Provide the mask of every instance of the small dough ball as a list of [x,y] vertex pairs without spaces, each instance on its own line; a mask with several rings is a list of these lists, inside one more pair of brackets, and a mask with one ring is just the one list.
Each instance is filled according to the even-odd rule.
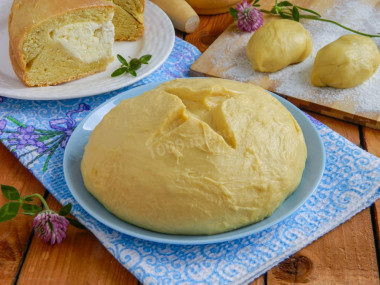
[[348,88],[356,86],[362,83],[373,75],[376,71],[380,64],[380,54],[376,45],[372,39],[365,36],[352,34],[343,36],[319,50],[315,59],[311,77],[312,84],[319,87],[328,86],[338,88]]
[[306,29],[298,22],[292,20],[282,19],[277,20],[273,20],[265,24],[261,27],[253,34],[248,43],[246,49],[246,53],[253,69],[262,72],[274,72],[282,69],[291,64],[297,63],[301,62],[308,57],[312,50],[312,40]]
[[81,164],[82,175],[87,189],[111,212],[125,221],[150,230],[172,234],[213,234],[231,230],[259,221],[272,214],[298,186],[304,169],[307,152],[302,130],[288,110],[277,100],[262,88],[253,85],[228,80],[211,79],[179,79],[165,83],[154,89],[131,99],[124,100],[107,114],[91,134]]

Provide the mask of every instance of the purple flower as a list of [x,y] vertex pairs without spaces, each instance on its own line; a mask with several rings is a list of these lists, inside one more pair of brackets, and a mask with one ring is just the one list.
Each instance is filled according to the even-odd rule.
[[33,226],[34,230],[38,237],[42,239],[44,242],[52,244],[59,244],[66,236],[66,231],[69,224],[68,220],[64,217],[59,215],[55,212],[50,210],[46,210],[41,212],[34,218],[33,222]]
[[246,0],[244,0],[241,4],[237,4],[237,21],[238,19],[237,25],[240,30],[247,32],[251,32],[255,31],[260,27],[263,25],[263,19],[261,11],[255,8],[250,4],[248,4]]
[[15,147],[20,150],[23,149],[28,146],[35,146],[38,148],[37,151],[38,153],[42,153],[47,150],[47,146],[42,142],[37,139],[41,136],[39,135],[34,132],[35,130],[33,126],[29,126],[25,127],[20,127],[17,129],[17,133],[14,133],[9,136],[9,139],[11,139],[10,143],[14,145],[18,145]]
[[4,132],[2,132],[6,126],[7,123],[6,120],[2,119],[0,121],[0,135]]
[[45,152],[48,148],[44,143],[40,141],[36,141],[34,145],[35,146],[38,148],[37,151],[40,154]]

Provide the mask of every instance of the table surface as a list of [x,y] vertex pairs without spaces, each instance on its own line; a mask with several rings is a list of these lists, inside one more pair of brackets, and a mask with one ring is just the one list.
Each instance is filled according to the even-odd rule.
[[[0,284],[139,284],[138,280],[122,266],[117,261],[88,230],[80,230],[69,226],[66,239],[60,244],[53,246],[44,243],[33,234],[31,217],[20,215],[13,220],[0,224]],[[293,284],[297,283],[318,284],[379,284],[380,233],[380,199],[370,207],[292,256],[250,284]],[[4,146],[0,143],[0,183],[15,186],[24,195],[39,193],[45,196],[51,208],[57,210],[61,205],[49,194],[39,182]],[[309,113],[314,117],[368,152],[380,157],[380,131],[345,122],[317,114]],[[232,22],[232,18],[227,14],[211,16],[202,16],[198,29],[193,33],[187,35],[177,31],[178,36],[198,47],[203,52]],[[5,204],[5,198],[0,194],[0,205]]]

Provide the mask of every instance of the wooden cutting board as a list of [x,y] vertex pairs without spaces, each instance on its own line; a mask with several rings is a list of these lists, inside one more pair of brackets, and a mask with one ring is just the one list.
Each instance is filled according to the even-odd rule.
[[[304,109],[373,128],[380,129],[380,69],[368,80],[359,86],[347,89],[323,88],[313,86],[310,81],[311,71],[317,51],[327,44],[350,32],[330,23],[308,20],[301,20],[301,22],[309,32],[313,40],[313,50],[311,55],[303,62],[295,65],[289,66],[282,70],[274,73],[261,73],[253,70],[245,54],[245,47],[252,34],[239,31],[235,23],[225,30],[191,67],[191,76],[207,76],[230,79],[254,83],[266,89],[277,93],[289,100],[299,107]],[[293,4],[312,9],[320,13],[324,18],[334,20],[351,28],[373,34],[380,33],[380,0],[360,0],[354,1],[338,0],[334,1],[328,0],[300,1],[294,0]],[[260,1],[262,8],[269,9],[275,1]],[[380,49],[380,38],[373,38],[376,44]],[[268,20],[267,15],[263,19]]]

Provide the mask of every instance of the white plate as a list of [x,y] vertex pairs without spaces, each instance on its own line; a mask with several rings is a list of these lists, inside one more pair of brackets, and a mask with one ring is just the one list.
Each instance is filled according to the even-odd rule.
[[[146,2],[145,17],[145,32],[142,38],[134,42],[115,42],[114,47],[114,54],[115,60],[108,67],[106,71],[84,78],[70,82],[55,86],[43,87],[26,87],[16,76],[12,68],[9,57],[8,44],[9,40],[8,33],[8,17],[12,1],[10,0],[0,0],[0,7],[0,95],[11,98],[33,100],[44,100],[67,99],[95,95],[119,89],[134,83],[150,74],[162,65],[169,55],[173,48],[175,36],[174,28],[170,20],[164,12],[154,4],[148,1]],[[152,57],[148,65],[144,65],[137,71],[137,77],[124,75],[117,77],[111,78],[111,73],[121,65],[115,56],[119,53],[126,58],[131,57],[138,57],[150,53]]]

